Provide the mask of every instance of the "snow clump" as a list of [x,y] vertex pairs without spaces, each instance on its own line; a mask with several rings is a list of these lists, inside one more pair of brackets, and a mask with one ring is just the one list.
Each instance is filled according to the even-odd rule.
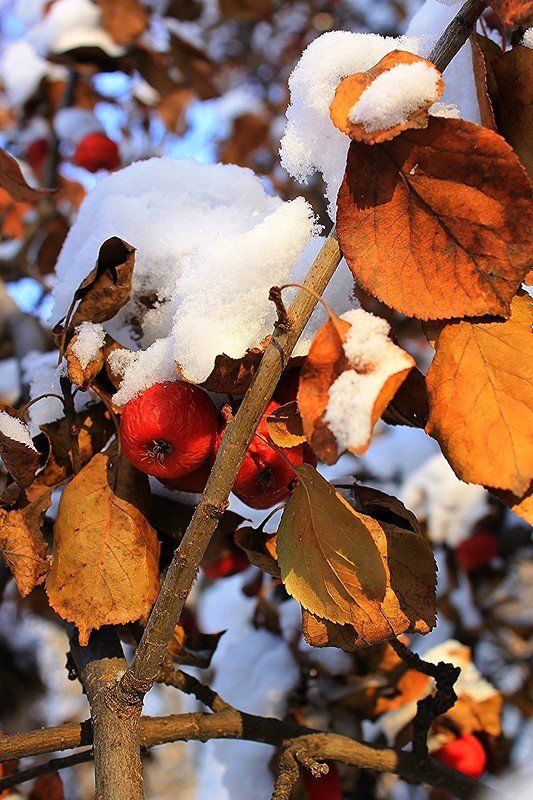
[[32,450],[36,451],[28,428],[23,422],[4,411],[0,411],[0,433],[12,440],[21,443]]
[[75,328],[75,333],[77,338],[72,347],[72,351],[80,363],[81,368],[85,369],[90,362],[96,360],[105,340],[105,332],[101,324],[97,324],[85,321]]

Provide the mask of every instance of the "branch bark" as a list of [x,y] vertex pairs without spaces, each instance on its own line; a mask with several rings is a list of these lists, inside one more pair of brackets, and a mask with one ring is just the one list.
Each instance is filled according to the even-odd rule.
[[93,732],[95,775],[95,800],[144,800],[140,751],[139,716],[135,714],[123,719],[105,702],[105,690],[128,668],[116,632],[109,628],[102,628],[91,635],[88,646],[82,647],[78,644],[76,632],[71,635],[71,651],[78,675],[82,683],[90,703]]

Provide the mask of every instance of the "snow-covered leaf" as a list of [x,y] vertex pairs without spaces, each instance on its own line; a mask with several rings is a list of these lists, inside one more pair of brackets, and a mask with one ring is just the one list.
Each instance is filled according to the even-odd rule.
[[28,427],[19,419],[6,411],[0,411],[0,455],[8,471],[22,490],[32,484],[40,461],[39,454],[34,445]]

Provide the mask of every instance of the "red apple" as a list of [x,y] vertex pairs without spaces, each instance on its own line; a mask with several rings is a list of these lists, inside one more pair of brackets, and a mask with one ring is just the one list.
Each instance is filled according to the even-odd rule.
[[223,577],[229,577],[245,570],[250,566],[250,562],[244,552],[228,552],[215,563],[203,568],[204,573],[208,578],[212,580]]
[[296,367],[292,367],[284,371],[273,394],[273,400],[277,402],[281,405],[296,401],[298,391],[301,368],[300,366]]
[[42,169],[50,151],[49,141],[45,138],[40,138],[31,142],[28,146],[26,151],[26,155],[28,162],[34,173],[37,177],[41,177]]
[[481,777],[485,770],[487,762],[487,756],[482,744],[476,736],[470,734],[458,737],[445,745],[437,751],[432,754],[433,758],[473,778],[477,779]]
[[103,133],[92,133],[81,140],[76,149],[73,158],[74,163],[78,166],[83,167],[93,173],[103,169],[111,171],[117,168],[120,164],[120,156],[117,144]]
[[327,762],[329,769],[328,773],[319,777],[314,777],[310,771],[306,769],[302,770],[302,779],[307,791],[307,800],[342,800],[342,787],[339,773],[336,764],[332,762]]
[[199,494],[203,492],[209,476],[214,460],[210,455],[198,468],[187,474],[180,477],[166,479],[160,480],[167,488],[183,492],[195,493]]
[[123,409],[120,426],[121,442],[125,454],[134,466],[148,474],[162,479],[175,479],[189,474],[200,467],[212,453],[215,445],[218,419],[217,410],[209,395],[200,388],[180,381],[156,384],[128,402]]
[[254,509],[267,509],[274,505],[287,499],[290,494],[289,487],[295,477],[295,473],[291,465],[300,466],[304,463],[316,464],[316,458],[306,443],[290,448],[279,448],[285,458],[272,446],[266,421],[268,416],[281,405],[273,400],[267,408],[257,428],[257,432],[264,438],[255,435],[248,449],[233,487],[233,492],[243,502]]
[[499,553],[498,541],[493,531],[487,528],[481,528],[475,532],[467,539],[461,542],[456,548],[455,553],[457,562],[468,572],[474,571],[488,564]]

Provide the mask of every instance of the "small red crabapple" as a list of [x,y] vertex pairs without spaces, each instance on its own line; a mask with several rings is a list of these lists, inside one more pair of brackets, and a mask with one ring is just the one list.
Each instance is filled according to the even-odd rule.
[[336,764],[332,762],[327,762],[329,769],[328,773],[319,777],[314,777],[308,769],[302,770],[302,779],[307,791],[307,800],[342,800],[342,787],[339,773]]
[[487,757],[485,749],[478,738],[471,734],[459,736],[436,751],[432,753],[432,757],[441,762],[473,778],[477,779],[481,777],[485,770],[487,762]]
[[132,464],[142,471],[160,479],[176,479],[189,474],[200,467],[213,452],[217,431],[217,410],[209,395],[200,388],[180,381],[156,384],[129,401],[122,411],[120,426],[121,443],[125,454]]
[[456,561],[468,572],[472,572],[477,570],[489,563],[499,553],[498,540],[493,531],[487,528],[481,528],[476,531],[467,539],[462,541],[457,547],[455,551]]
[[111,171],[117,168],[120,164],[120,154],[117,144],[103,133],[96,132],[84,137],[79,143],[75,151],[73,158],[73,162],[78,166],[83,167],[90,172],[95,173],[102,169]]

